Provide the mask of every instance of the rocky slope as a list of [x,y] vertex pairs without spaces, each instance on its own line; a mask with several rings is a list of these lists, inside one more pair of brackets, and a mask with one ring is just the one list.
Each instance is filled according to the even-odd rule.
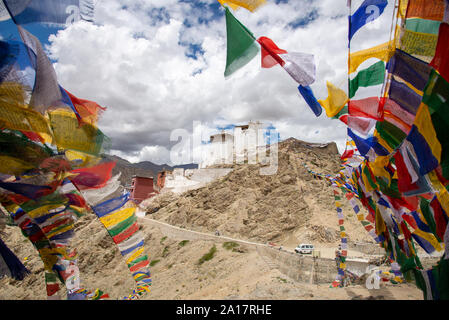
[[[291,138],[280,143],[278,167],[277,173],[273,175],[259,175],[259,165],[235,165],[232,172],[200,189],[189,191],[178,197],[172,195],[162,194],[144,203],[148,212],[154,212],[151,217],[171,224],[199,231],[214,232],[218,230],[224,235],[261,242],[274,242],[286,245],[296,245],[301,242],[324,243],[335,243],[339,241],[338,224],[333,197],[333,190],[324,180],[314,180],[304,167],[304,163],[317,172],[330,173],[337,173],[339,169],[339,156],[335,143],[321,147]],[[345,204],[344,209],[348,216],[345,226],[348,231],[350,241],[372,241],[369,236],[357,220],[349,205]]]

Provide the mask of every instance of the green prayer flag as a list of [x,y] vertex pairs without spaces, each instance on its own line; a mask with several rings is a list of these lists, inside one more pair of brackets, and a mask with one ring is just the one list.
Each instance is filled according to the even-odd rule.
[[438,35],[439,31],[439,27],[441,23],[441,21],[437,21],[418,18],[412,18],[406,20],[406,26],[405,24],[406,29],[412,31],[416,32],[423,33]]
[[360,71],[354,79],[350,80],[349,87],[349,97],[352,98],[355,94],[359,87],[365,87],[377,85],[384,83],[385,71],[385,66],[383,61],[378,61],[378,62],[369,67],[365,69]]
[[379,134],[387,143],[392,149],[396,149],[402,142],[406,137],[406,134],[394,125],[388,121],[384,120],[385,121],[378,121],[376,124],[376,129]]
[[428,226],[432,233],[436,238],[439,242],[443,242],[439,237],[437,233],[436,224],[436,223],[430,210],[430,201],[429,201],[424,198],[420,197],[420,208],[423,215],[426,221]]
[[226,13],[227,46],[227,53],[226,66],[224,76],[227,77],[248,63],[258,54],[259,48],[252,33],[234,17],[227,7],[225,7]]
[[449,130],[447,130],[449,123],[449,114],[447,110],[449,98],[449,83],[432,68],[429,79],[424,91],[422,102],[428,106],[431,116],[433,126],[437,135],[437,138],[442,147],[442,151],[440,163],[442,170],[442,174],[447,180],[449,177]]

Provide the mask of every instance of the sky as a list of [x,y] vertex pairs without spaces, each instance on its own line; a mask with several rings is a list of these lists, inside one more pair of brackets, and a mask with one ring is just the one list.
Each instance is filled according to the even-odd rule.
[[[60,85],[78,97],[94,101],[107,108],[97,126],[113,141],[110,152],[132,162],[149,161],[159,164],[170,163],[170,151],[177,142],[169,139],[177,129],[192,133],[201,131],[203,140],[207,141],[209,135],[224,127],[257,120],[274,126],[282,140],[291,137],[310,142],[336,142],[340,152],[343,152],[347,134],[345,125],[339,121],[327,118],[324,111],[320,117],[315,116],[298,92],[296,83],[279,65],[269,69],[261,69],[260,54],[229,78],[224,78],[226,58],[226,27],[224,10],[216,0],[96,0],[94,23],[79,21],[64,29],[28,24],[27,29],[39,37],[54,65]],[[318,100],[327,98],[326,80],[347,91],[348,27],[348,15],[347,0],[267,0],[266,4],[253,13],[243,9],[233,12],[234,16],[257,37],[264,36],[271,38],[279,47],[290,52],[300,52],[314,54],[316,66],[316,81],[311,86]],[[393,7],[390,2],[383,15],[357,32],[351,42],[351,52],[388,41]],[[10,21],[0,21],[1,38],[12,38],[14,26]],[[371,88],[359,94],[370,96],[380,88]],[[363,1],[353,0],[353,8]]]

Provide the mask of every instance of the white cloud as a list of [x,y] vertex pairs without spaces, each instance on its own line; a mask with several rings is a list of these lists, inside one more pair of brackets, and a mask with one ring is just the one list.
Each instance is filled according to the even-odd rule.
[[[342,152],[347,129],[340,121],[327,119],[325,115],[316,118],[298,92],[297,85],[280,66],[269,69],[260,69],[260,55],[226,81],[223,75],[226,58],[226,27],[223,13],[218,20],[207,6],[217,0],[194,1],[190,3],[167,0],[136,1],[111,0],[100,1],[96,13],[96,24],[79,22],[51,37],[49,49],[61,85],[78,97],[95,101],[107,109],[98,125],[112,140],[114,153],[132,161],[149,160],[158,163],[169,162],[169,151],[174,143],[170,141],[170,133],[179,127],[193,132],[193,121],[199,121],[211,130],[219,123],[232,123],[259,120],[272,123],[279,130],[282,140],[291,136],[307,141],[320,142],[337,141]],[[253,14],[243,9],[233,14],[257,36],[268,36],[282,49],[315,54],[317,67],[317,81],[311,86],[318,99],[327,97],[326,79],[345,89],[347,85],[347,15],[346,0],[302,1],[297,0],[277,5],[272,0]],[[190,49],[188,43],[199,45],[202,51],[195,60],[186,56]],[[302,27],[294,29],[288,23],[306,21],[309,16],[317,18]],[[377,44],[375,36],[369,33],[361,40],[365,46],[369,43]],[[201,11],[191,4],[204,5]]]

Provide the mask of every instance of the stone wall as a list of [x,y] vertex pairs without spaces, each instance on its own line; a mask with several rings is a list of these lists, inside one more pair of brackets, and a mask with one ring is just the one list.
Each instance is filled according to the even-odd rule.
[[381,247],[377,244],[364,242],[356,242],[352,243],[349,243],[349,248],[354,250],[360,252],[371,255],[384,255],[385,253],[385,249]]

